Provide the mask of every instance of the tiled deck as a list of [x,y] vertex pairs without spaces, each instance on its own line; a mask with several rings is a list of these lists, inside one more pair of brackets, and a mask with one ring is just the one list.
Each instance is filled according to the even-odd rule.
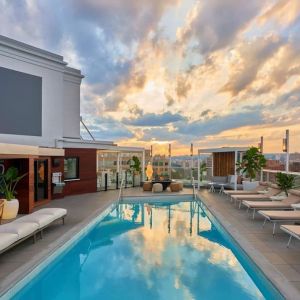
[[[198,193],[210,210],[219,220],[223,225],[242,246],[246,251],[275,283],[285,291],[288,299],[300,299],[300,241],[294,241],[288,250],[286,247],[288,236],[278,230],[278,234],[273,239],[271,224],[267,224],[265,229],[262,229],[262,220],[258,217],[254,220],[247,218],[245,210],[239,210],[234,207],[227,198],[216,193],[210,193],[205,190]],[[65,227],[60,224],[54,225],[46,229],[43,240],[40,240],[34,245],[30,239],[4,254],[0,255],[0,294],[9,287],[16,281],[20,279],[30,270],[77,232],[97,215],[100,213],[118,197],[118,190],[98,193],[74,196],[59,200],[52,201],[47,207],[61,207],[69,209]],[[153,194],[143,192],[138,188],[124,190],[124,196],[135,196]],[[187,189],[182,192],[184,194],[191,194],[191,189]]]
[[277,228],[275,237],[272,236],[272,225],[268,223],[262,228],[263,219],[257,214],[254,220],[248,216],[245,209],[238,209],[232,204],[227,196],[217,193],[209,193],[206,189],[199,192],[199,197],[203,200],[211,211],[223,225],[239,243],[247,253],[276,285],[282,289],[286,290],[288,299],[300,299],[300,242],[295,240],[291,244],[289,249],[286,246],[288,239],[288,235]]

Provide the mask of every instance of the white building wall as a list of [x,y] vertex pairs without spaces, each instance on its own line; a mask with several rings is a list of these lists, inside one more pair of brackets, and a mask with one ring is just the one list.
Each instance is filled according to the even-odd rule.
[[[9,69],[37,76],[42,77],[42,136],[31,136],[19,135],[1,134],[1,127],[0,130],[0,143],[18,144],[51,147],[55,147],[55,139],[61,139],[65,136],[70,137],[80,137],[80,86],[82,77],[80,71],[66,67],[66,63],[63,61],[63,57],[30,46],[4,37],[0,35],[0,66]],[[11,121],[13,127],[13,115]]]
[[64,75],[63,84],[64,99],[63,110],[64,115],[63,116],[63,137],[70,138],[80,138],[80,86],[81,78],[74,77],[74,73],[79,71],[69,68],[68,67]]

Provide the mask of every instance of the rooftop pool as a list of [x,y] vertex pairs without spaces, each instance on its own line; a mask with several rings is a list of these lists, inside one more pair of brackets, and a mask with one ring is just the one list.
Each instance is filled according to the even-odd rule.
[[199,199],[195,200],[190,196],[173,196],[125,198],[121,204],[114,204],[41,264],[4,296],[3,299],[33,300],[104,299],[156,299],[232,299],[242,300],[253,299],[284,299],[281,295],[211,214]]

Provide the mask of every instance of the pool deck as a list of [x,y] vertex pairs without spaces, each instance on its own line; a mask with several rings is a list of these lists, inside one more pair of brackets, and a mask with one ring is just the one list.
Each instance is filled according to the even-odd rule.
[[[239,243],[246,252],[281,291],[287,299],[295,300],[300,298],[300,241],[293,241],[289,249],[285,247],[289,236],[278,229],[274,239],[272,236],[272,226],[269,224],[262,230],[262,219],[257,216],[255,220],[248,218],[244,209],[240,210],[234,207],[226,196],[215,193],[210,193],[206,190],[202,190],[198,193],[209,209],[227,230]],[[118,195],[118,191],[108,191],[67,197],[63,199],[54,200],[44,207],[60,207],[68,209],[68,215],[64,226],[59,223],[54,224],[45,230],[44,238],[33,245],[31,238],[0,256],[0,295],[6,291],[29,272],[42,261],[73,236],[117,199]],[[152,195],[152,192],[144,192],[139,188],[124,189],[124,196],[143,196]],[[180,194],[192,194],[192,189],[184,189]],[[164,192],[164,195],[168,194],[179,195],[176,193],[168,193]]]

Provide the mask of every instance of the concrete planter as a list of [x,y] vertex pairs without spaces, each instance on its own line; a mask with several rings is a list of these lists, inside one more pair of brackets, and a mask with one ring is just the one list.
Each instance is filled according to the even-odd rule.
[[243,190],[253,190],[259,185],[259,181],[251,181],[253,182],[247,181],[243,181]]
[[141,175],[140,174],[136,174],[132,177],[134,177],[134,187],[139,187],[141,184]]
[[6,219],[5,220],[16,218],[17,214],[18,214],[19,206],[19,202],[17,199],[13,199],[9,201],[8,202],[5,198],[4,205],[3,214],[2,219]]

